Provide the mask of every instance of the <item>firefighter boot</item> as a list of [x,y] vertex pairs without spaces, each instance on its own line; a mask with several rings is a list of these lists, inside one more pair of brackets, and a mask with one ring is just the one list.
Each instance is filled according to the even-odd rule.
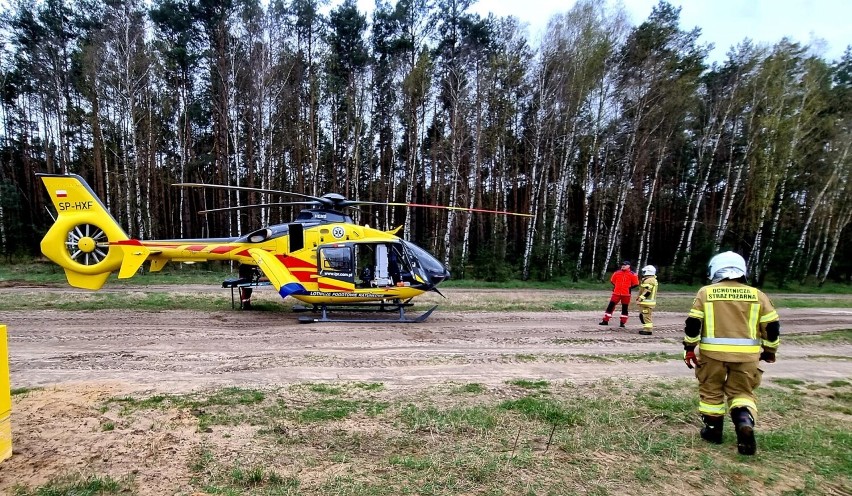
[[743,455],[755,455],[757,447],[754,432],[754,418],[746,407],[731,409],[731,417],[736,429],[738,452]]
[[701,415],[704,422],[704,426],[701,430],[700,435],[706,441],[716,444],[721,444],[722,442],[723,428],[724,416]]

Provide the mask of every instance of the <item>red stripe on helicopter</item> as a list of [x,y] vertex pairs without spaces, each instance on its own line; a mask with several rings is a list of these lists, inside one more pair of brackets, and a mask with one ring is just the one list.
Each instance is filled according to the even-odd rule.
[[318,285],[318,290],[323,290],[343,292],[353,292],[353,288],[342,287],[320,282]]
[[232,246],[224,245],[222,246],[218,246],[209,251],[211,252],[209,253],[218,254],[224,254],[229,252],[237,248],[237,247]]
[[187,251],[200,252],[204,250],[209,245],[190,245],[185,248]]
[[315,278],[316,272],[312,270],[294,270],[290,272],[295,278],[301,282],[306,283],[314,282]]
[[141,244],[145,245],[143,246],[151,247],[166,248],[177,249],[183,245],[179,243],[163,243],[147,242],[147,241]]
[[275,255],[279,260],[282,263],[290,269],[299,268],[308,268],[315,269],[316,267],[315,263],[310,262],[288,255],[280,255]]
[[140,240],[134,239],[126,239],[128,240],[123,240],[112,242],[109,243],[112,245],[117,245],[122,246],[120,245],[129,246],[143,246],[143,244]]

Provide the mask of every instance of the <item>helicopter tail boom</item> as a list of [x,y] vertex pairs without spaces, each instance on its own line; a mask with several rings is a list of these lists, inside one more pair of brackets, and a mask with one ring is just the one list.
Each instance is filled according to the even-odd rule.
[[80,288],[95,290],[103,286],[110,273],[120,269],[120,277],[130,277],[145,259],[150,251],[129,238],[81,176],[72,175],[38,174],[44,184],[58,215],[54,223],[41,241],[42,254],[64,268],[69,285]]

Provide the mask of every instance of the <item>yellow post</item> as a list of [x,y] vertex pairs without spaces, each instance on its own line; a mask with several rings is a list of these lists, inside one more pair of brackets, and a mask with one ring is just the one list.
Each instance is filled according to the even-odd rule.
[[0,462],[12,456],[12,448],[11,425],[10,419],[11,411],[11,386],[8,361],[7,330],[6,325],[0,325]]

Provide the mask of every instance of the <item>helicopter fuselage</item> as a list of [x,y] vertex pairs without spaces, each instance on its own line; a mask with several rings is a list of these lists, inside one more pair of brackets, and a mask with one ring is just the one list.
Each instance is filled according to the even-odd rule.
[[136,274],[145,261],[150,261],[151,272],[160,271],[169,262],[231,261],[258,266],[282,297],[289,296],[310,304],[338,304],[390,300],[406,300],[431,290],[450,276],[449,271],[433,256],[418,246],[395,235],[396,230],[384,231],[352,223],[350,216],[334,210],[314,209],[302,211],[294,222],[266,227],[239,237],[153,240],[141,240],[129,238],[80,176],[40,174],[59,216],[41,242],[42,253],[64,268],[71,286],[95,290],[105,283],[110,273],[118,271],[118,278],[129,278]]

